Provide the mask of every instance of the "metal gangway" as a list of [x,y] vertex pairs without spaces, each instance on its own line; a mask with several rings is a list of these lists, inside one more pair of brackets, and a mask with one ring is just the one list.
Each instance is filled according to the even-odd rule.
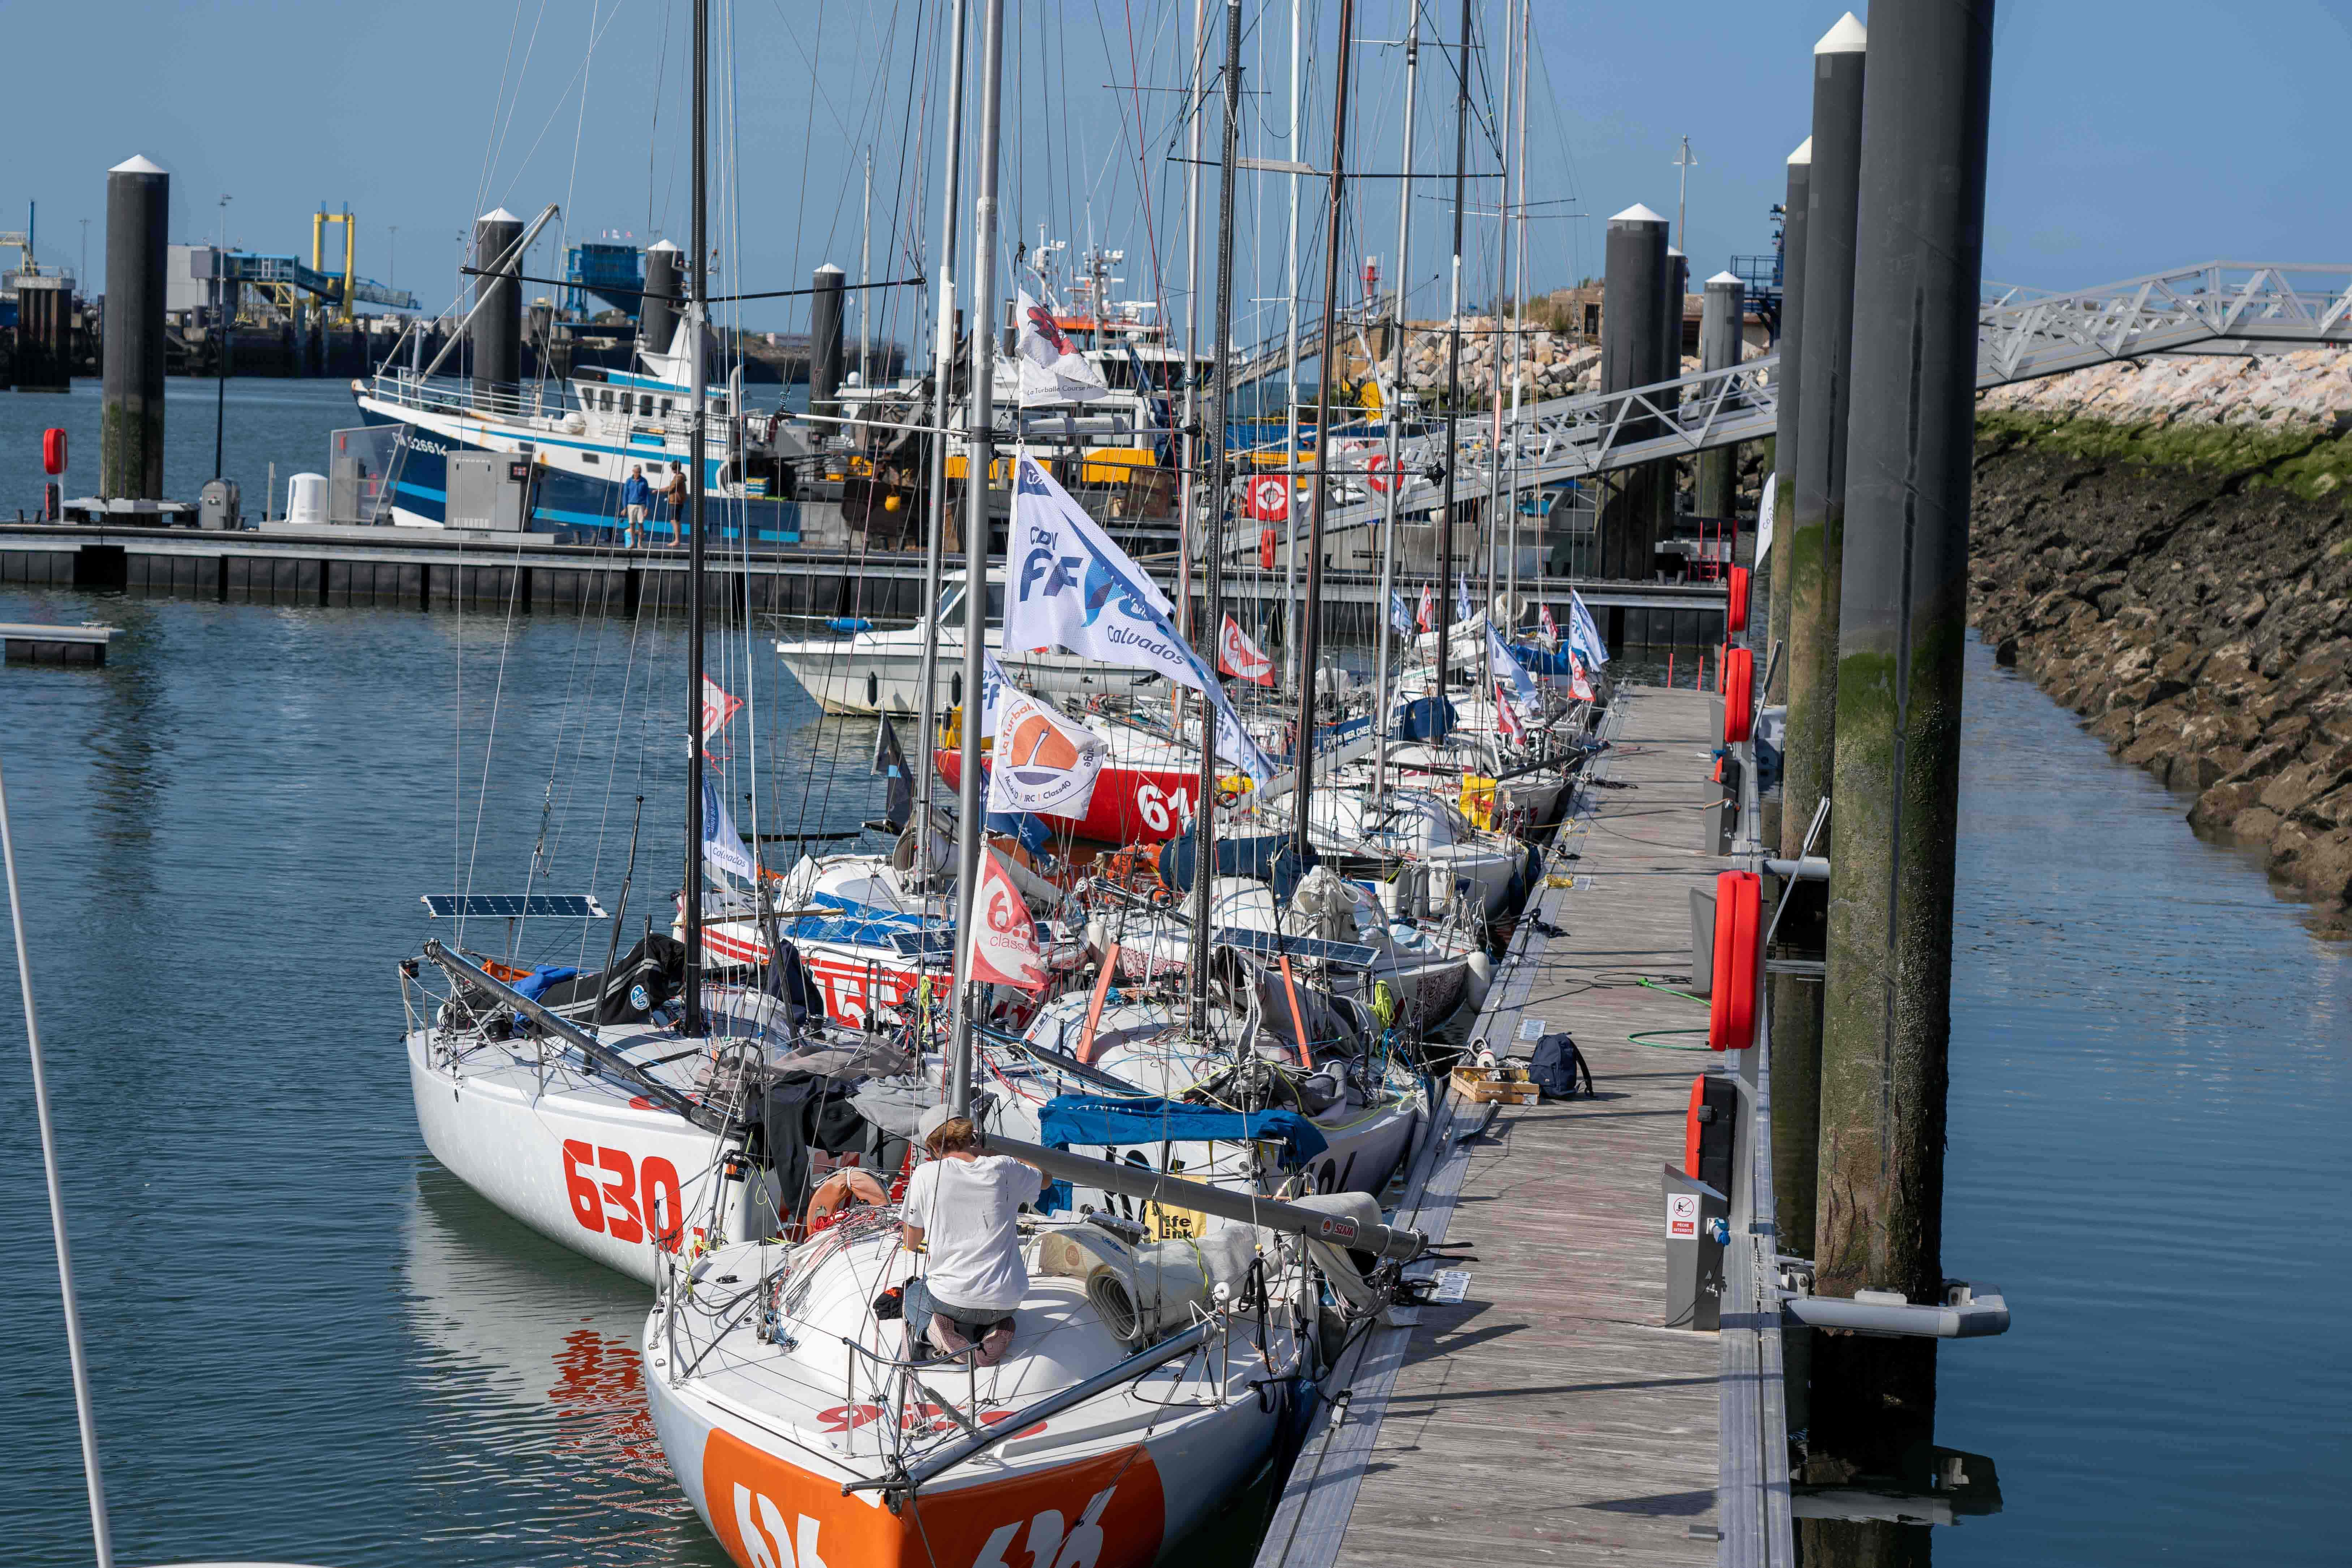
[[[2211,261],[2070,292],[2041,291],[1988,282],[1979,307],[1979,388],[1982,389],[2075,371],[2103,363],[2169,355],[2246,355],[2319,343],[2352,346],[2352,265]],[[1475,500],[1493,488],[1537,489],[1772,436],[1778,426],[1778,353],[1628,390],[1549,400],[1508,413],[1499,443],[1487,411],[1467,412],[1458,424],[1456,500]],[[1401,441],[1394,472],[1385,463],[1335,478],[1338,500],[1327,521],[1327,532],[1375,524],[1385,516],[1392,487],[1400,515],[1417,516],[1443,503],[1442,437],[1428,433]]]

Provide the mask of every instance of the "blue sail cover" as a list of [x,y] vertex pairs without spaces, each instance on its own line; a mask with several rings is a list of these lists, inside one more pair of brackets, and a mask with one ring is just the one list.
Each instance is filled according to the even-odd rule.
[[1296,1168],[1327,1150],[1328,1142],[1316,1124],[1293,1110],[1278,1110],[1249,1113],[1223,1110],[1166,1099],[1062,1095],[1048,1101],[1040,1111],[1041,1142],[1060,1150],[1077,1145],[1142,1145],[1160,1142],[1259,1140],[1281,1142],[1285,1168]]

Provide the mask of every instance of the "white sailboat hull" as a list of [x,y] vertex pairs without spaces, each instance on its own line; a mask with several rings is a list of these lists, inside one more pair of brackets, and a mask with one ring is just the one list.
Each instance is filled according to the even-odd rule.
[[[729,1184],[718,1167],[730,1142],[614,1088],[559,1072],[546,1091],[538,1088],[534,1065],[515,1060],[499,1046],[481,1047],[478,1058],[499,1052],[496,1062],[479,1067],[436,1064],[429,1030],[410,1033],[406,1047],[418,1125],[435,1158],[495,1206],[559,1244],[649,1285],[656,1279],[660,1256],[709,1228],[721,1184],[727,1185],[724,1228],[739,1234],[747,1222],[773,1230],[773,1196],[756,1176]],[[754,1214],[743,1214],[747,1188]]]

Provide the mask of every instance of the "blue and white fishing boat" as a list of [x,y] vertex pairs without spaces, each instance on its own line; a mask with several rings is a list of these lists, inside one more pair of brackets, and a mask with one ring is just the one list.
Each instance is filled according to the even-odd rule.
[[[657,546],[683,543],[681,521],[660,496],[687,469],[689,415],[696,395],[692,332],[688,313],[646,310],[647,328],[666,344],[638,337],[630,370],[585,365],[563,380],[521,381],[517,355],[500,363],[477,341],[474,374],[432,374],[435,366],[392,366],[352,384],[365,423],[398,432],[376,458],[390,523],[415,527],[486,529],[554,534],[562,542],[620,543],[628,529],[623,489],[640,468],[655,498],[630,543]],[[812,452],[811,428],[781,407],[756,411],[746,405],[740,368],[704,392],[708,416],[703,482],[712,538],[765,545],[795,544],[801,537],[797,491]],[[478,227],[520,225],[501,210],[483,216]],[[716,360],[715,343],[706,343],[706,364]],[[488,342],[503,342],[503,330],[492,329]]]

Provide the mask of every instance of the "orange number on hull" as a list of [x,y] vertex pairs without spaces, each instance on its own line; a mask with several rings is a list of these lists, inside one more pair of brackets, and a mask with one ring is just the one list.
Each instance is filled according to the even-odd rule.
[[575,1221],[584,1229],[628,1245],[642,1242],[650,1231],[656,1245],[672,1253],[679,1250],[685,1235],[682,1185],[674,1164],[661,1156],[648,1156],[639,1164],[626,1150],[594,1146],[582,1141],[565,1140],[562,1146],[563,1177]]
[[586,1230],[602,1234],[604,1229],[603,1193],[592,1171],[596,1162],[596,1150],[582,1141],[567,1140],[562,1142],[562,1154],[565,1184],[576,1221]]
[[600,1147],[597,1161],[602,1169],[618,1180],[605,1182],[602,1190],[606,1210],[603,1216],[608,1233],[616,1242],[635,1243],[644,1239],[644,1228],[636,1200],[636,1172],[627,1151]]
[[653,1231],[656,1242],[664,1250],[675,1253],[680,1248],[683,1218],[682,1195],[678,1176],[672,1163],[660,1156],[648,1156],[639,1164],[644,1219]]

